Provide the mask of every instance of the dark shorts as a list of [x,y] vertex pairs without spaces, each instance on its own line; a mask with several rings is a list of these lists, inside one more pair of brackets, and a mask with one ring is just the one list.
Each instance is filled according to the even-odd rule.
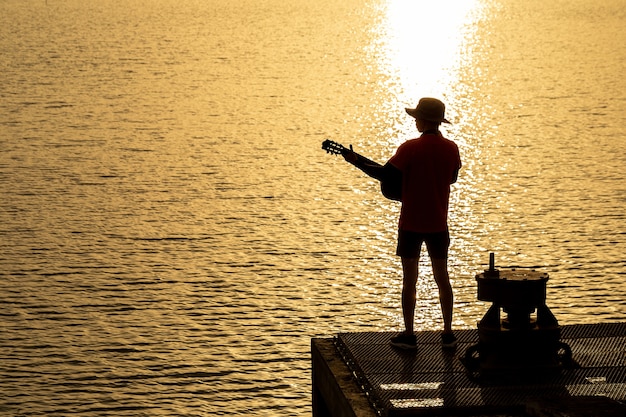
[[421,233],[399,230],[396,255],[405,258],[419,258],[422,244],[425,242],[430,258],[437,259],[447,259],[450,240],[448,231],[433,233]]

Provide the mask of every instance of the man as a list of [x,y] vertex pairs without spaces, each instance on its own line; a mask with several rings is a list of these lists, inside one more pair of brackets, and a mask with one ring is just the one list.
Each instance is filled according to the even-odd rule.
[[431,260],[434,278],[438,287],[444,325],[442,336],[442,347],[447,348],[454,348],[457,342],[452,330],[453,292],[450,283],[447,266],[448,248],[450,242],[447,221],[450,187],[457,179],[461,163],[458,147],[455,143],[443,137],[439,129],[441,123],[449,123],[445,117],[445,105],[440,100],[432,98],[422,98],[415,109],[407,107],[406,112],[415,119],[416,126],[421,136],[403,143],[392,158],[382,168],[364,164],[350,151],[344,153],[344,158],[371,176],[383,180],[391,178],[402,172],[402,202],[396,255],[401,257],[403,272],[402,307],[405,331],[390,340],[393,346],[405,349],[416,349],[417,340],[414,330],[414,323],[418,266],[422,243],[425,243]]

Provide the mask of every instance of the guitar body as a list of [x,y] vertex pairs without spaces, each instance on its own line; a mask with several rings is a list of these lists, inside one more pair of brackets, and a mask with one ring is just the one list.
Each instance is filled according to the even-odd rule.
[[394,180],[387,180],[381,181],[381,191],[384,197],[388,199],[401,202],[402,200],[402,178]]
[[[373,177],[381,182],[381,191],[384,197],[396,201],[402,201],[402,174],[399,170],[390,178],[379,178]],[[353,151],[336,142],[329,140],[325,140],[322,144],[322,149],[331,154],[342,155],[347,152],[353,152]],[[365,165],[380,167],[383,166],[357,153],[353,153],[358,157],[358,161],[354,164],[358,167]]]

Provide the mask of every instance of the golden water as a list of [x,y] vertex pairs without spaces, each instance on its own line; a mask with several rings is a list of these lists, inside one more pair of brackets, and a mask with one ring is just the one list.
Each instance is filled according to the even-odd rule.
[[[625,320],[625,256],[626,82],[624,78],[626,4],[620,0],[527,1],[501,0],[448,1],[352,0],[343,1],[161,0],[143,1],[5,0],[0,3],[0,184],[3,190],[0,205],[0,412],[4,415],[252,415],[310,415],[310,337],[329,337],[337,332],[394,330],[401,328],[399,263],[394,254],[398,204],[381,199],[376,184],[336,157],[324,154],[319,145],[328,137],[383,163],[401,142],[417,134],[403,109],[427,94],[444,99],[452,124],[443,132],[459,144],[464,166],[452,194],[450,268],[456,297],[455,328],[472,328],[487,308],[476,300],[474,275],[483,269],[492,250],[500,266],[536,267],[550,274],[548,304],[562,324]],[[418,329],[440,329],[440,311],[426,256],[418,289]]]

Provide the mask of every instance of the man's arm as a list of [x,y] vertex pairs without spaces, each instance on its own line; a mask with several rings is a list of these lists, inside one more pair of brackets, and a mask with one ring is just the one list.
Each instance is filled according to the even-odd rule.
[[361,170],[369,176],[380,181],[391,181],[395,179],[401,174],[400,170],[388,162],[384,166],[359,155],[352,151],[347,150],[342,154],[344,159]]

